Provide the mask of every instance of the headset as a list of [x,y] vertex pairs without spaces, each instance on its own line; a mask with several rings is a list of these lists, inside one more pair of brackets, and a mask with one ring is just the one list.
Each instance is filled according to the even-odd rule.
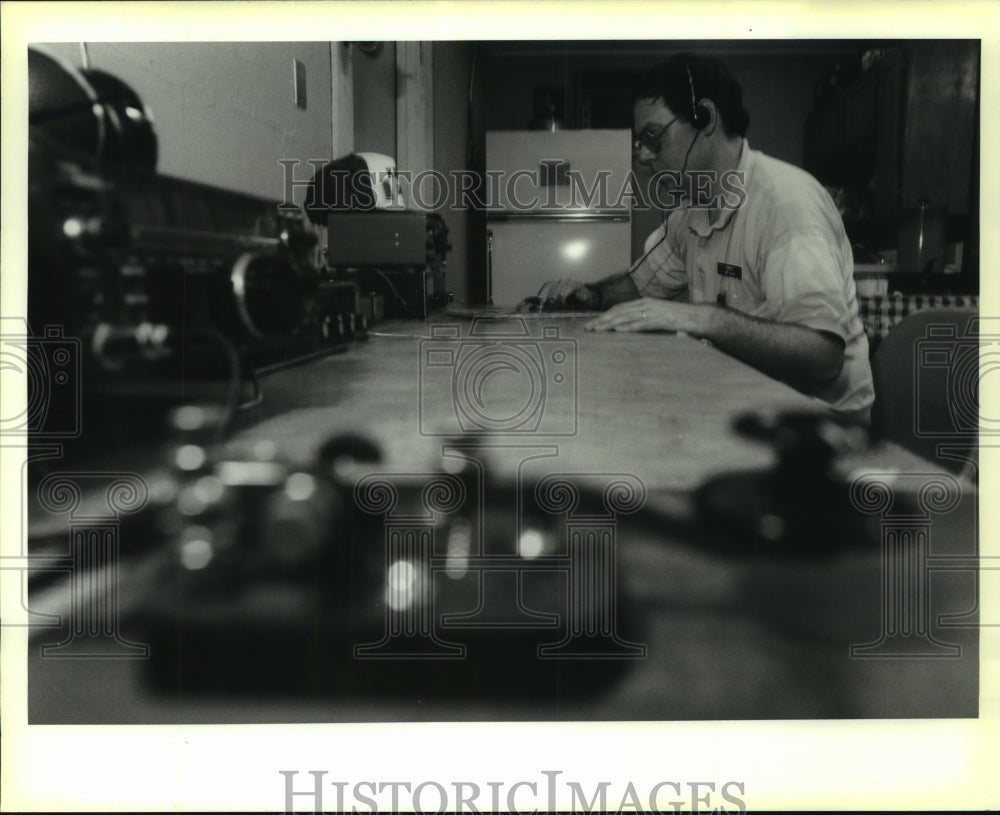
[[699,131],[704,129],[709,125],[711,118],[709,111],[703,104],[697,103],[692,74],[689,66],[686,62],[684,65],[690,87],[692,115],[691,124],[694,129]]
[[689,83],[692,110],[691,125],[695,133],[687,150],[681,172],[682,176],[686,173],[688,162],[695,143],[701,132],[711,123],[711,115],[706,106],[697,102],[692,74],[689,66],[685,61],[684,65]]

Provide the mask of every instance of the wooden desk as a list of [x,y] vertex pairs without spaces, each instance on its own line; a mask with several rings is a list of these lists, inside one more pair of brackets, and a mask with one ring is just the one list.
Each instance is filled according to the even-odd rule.
[[[60,640],[55,631],[38,632],[28,657],[31,723],[144,723],[559,719],[699,719],[975,716],[978,709],[978,647],[974,569],[936,574],[928,594],[928,637],[957,648],[945,658],[898,659],[851,657],[850,647],[877,641],[886,624],[882,617],[883,556],[877,545],[818,560],[733,557],[680,544],[650,526],[623,518],[618,529],[618,591],[640,617],[645,654],[587,696],[538,699],[528,695],[448,698],[416,684],[409,693],[332,695],[319,692],[299,696],[151,693],[142,680],[142,660],[64,660],[39,658],[38,644]],[[488,435],[493,473],[512,480],[531,449],[554,447],[555,454],[533,460],[526,473],[625,473],[640,479],[653,506],[682,507],[686,493],[719,472],[769,466],[774,455],[760,444],[734,435],[732,418],[743,410],[821,409],[812,401],[698,341],[668,335],[587,334],[579,321],[557,320],[558,336],[540,337],[544,319],[528,322],[534,354],[561,351],[575,356],[576,372],[552,363],[576,378],[575,396],[546,390],[547,431]],[[243,418],[227,448],[230,454],[248,454],[261,440],[273,441],[284,455],[304,464],[314,460],[318,447],[335,433],[356,432],[377,440],[385,456],[377,471],[434,472],[442,467],[442,446],[454,438],[458,420],[444,374],[459,367],[456,356],[435,372],[434,393],[426,392],[428,354],[462,344],[469,353],[468,324],[458,326],[460,337],[432,339],[429,324],[387,324],[345,352],[266,376],[264,404]],[[934,518],[931,554],[968,557],[976,552],[976,494],[965,484],[958,509]],[[129,609],[141,602],[162,552],[121,564],[122,633],[135,642],[143,633],[130,627]],[[881,448],[857,457],[857,466],[920,473],[927,465],[895,448]],[[513,415],[526,400],[516,377],[489,395],[484,415],[492,422]],[[941,628],[942,614],[954,614],[959,627]],[[566,670],[588,671],[588,662],[571,662]]]
[[[730,426],[736,414],[751,409],[789,410],[816,407],[817,403],[698,340],[670,335],[596,333],[583,330],[585,320],[533,318],[525,321],[539,348],[574,346],[577,365],[575,401],[549,384],[543,429],[498,435],[492,439],[517,444],[557,444],[560,466],[580,471],[631,472],[642,478],[649,488],[693,487],[720,470],[766,465],[772,456],[761,444],[736,437]],[[452,394],[440,390],[439,383],[451,381],[448,368],[424,379],[425,405],[434,411],[421,428],[421,355],[449,342],[431,339],[431,324],[393,323],[377,328],[370,341],[302,368],[292,368],[265,379],[265,400],[253,426],[235,437],[238,444],[268,438],[293,457],[308,462],[324,439],[339,432],[359,432],[377,439],[383,447],[388,468],[440,467],[440,444],[459,435]],[[512,373],[497,379],[513,386],[508,399],[495,388],[486,418],[502,418],[515,413],[525,400],[525,382]],[[559,337],[537,340],[542,325],[555,326]],[[469,321],[437,324],[457,326],[468,345]],[[543,432],[549,427],[560,431],[559,436]],[[576,423],[576,432],[566,433]]]

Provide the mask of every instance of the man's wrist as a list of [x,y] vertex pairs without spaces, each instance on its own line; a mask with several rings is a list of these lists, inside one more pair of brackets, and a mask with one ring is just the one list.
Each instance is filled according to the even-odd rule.
[[604,300],[603,294],[599,286],[595,284],[584,284],[590,295],[588,299],[588,305],[594,308],[600,308],[603,306]]
[[724,332],[724,324],[730,314],[728,310],[712,303],[699,304],[699,314],[697,334],[702,337],[714,341]]

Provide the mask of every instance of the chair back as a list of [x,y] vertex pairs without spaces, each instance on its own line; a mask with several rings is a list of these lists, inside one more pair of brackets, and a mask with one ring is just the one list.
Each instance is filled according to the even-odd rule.
[[871,360],[876,399],[872,415],[873,429],[878,436],[888,439],[949,470],[973,472],[977,463],[980,418],[979,405],[979,386],[983,369],[979,351],[983,342],[994,348],[996,341],[980,335],[980,321],[977,309],[932,309],[911,314],[900,322],[879,345]]

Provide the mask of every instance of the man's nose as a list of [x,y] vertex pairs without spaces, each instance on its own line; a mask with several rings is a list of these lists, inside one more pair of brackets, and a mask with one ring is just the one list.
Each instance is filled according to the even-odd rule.
[[657,156],[657,154],[644,145],[640,145],[634,159],[640,164],[648,167]]

